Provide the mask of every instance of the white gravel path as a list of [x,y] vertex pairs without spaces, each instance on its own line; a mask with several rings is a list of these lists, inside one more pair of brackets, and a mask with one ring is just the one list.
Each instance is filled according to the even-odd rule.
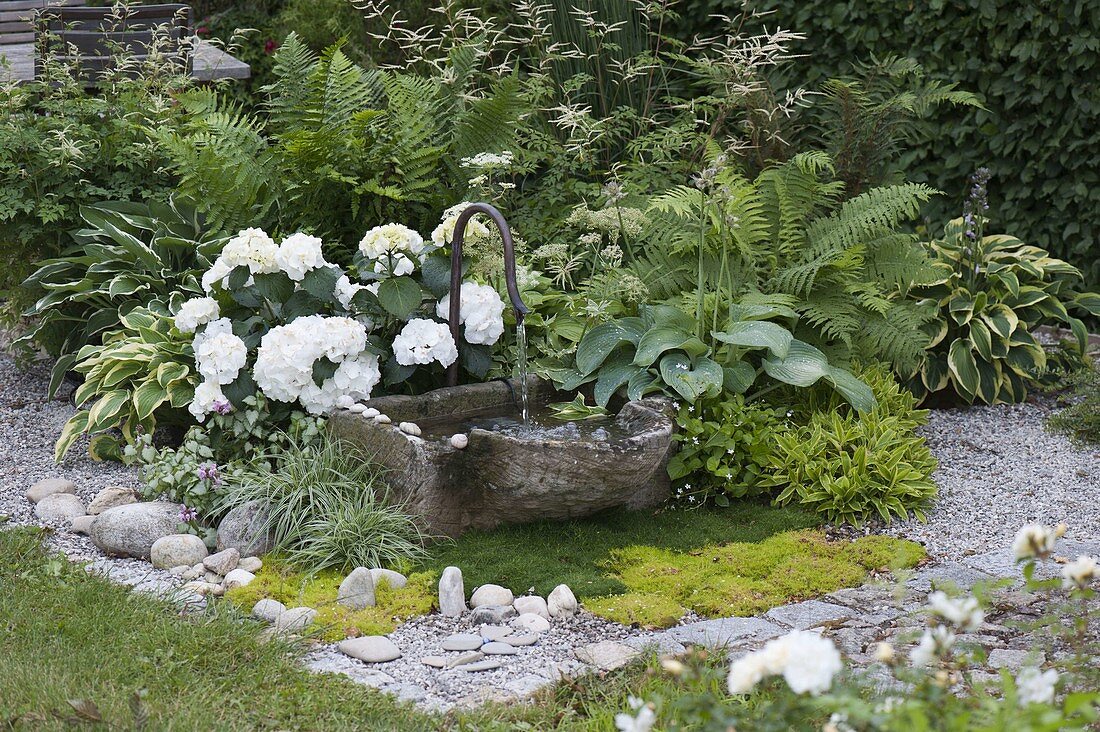
[[1010,545],[1017,530],[1025,523],[1068,524],[1067,539],[1100,540],[1100,447],[1076,446],[1067,437],[1046,431],[1043,420],[1055,410],[1052,399],[1042,398],[1033,403],[932,411],[929,425],[921,430],[940,465],[934,476],[941,493],[925,524],[915,520],[892,524],[885,532],[923,542],[931,556],[940,560],[952,560]]

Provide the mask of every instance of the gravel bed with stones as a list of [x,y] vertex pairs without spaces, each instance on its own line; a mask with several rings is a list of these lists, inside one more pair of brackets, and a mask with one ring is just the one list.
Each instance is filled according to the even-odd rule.
[[1017,530],[1026,523],[1068,524],[1067,539],[1100,538],[1100,449],[1093,446],[1076,446],[1068,437],[1046,431],[1043,421],[1056,409],[1054,399],[1044,398],[1018,405],[979,406],[966,409],[933,410],[923,433],[940,466],[933,476],[940,493],[925,523],[912,519],[885,527],[884,532],[922,542],[933,559],[955,562],[967,556],[1010,545]]

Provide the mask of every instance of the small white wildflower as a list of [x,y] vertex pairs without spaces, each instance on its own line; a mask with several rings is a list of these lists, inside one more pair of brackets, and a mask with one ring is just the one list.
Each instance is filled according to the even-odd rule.
[[880,642],[876,644],[874,654],[875,660],[884,663],[889,664],[893,662],[896,656],[894,647],[890,643],[884,642]]
[[761,649],[739,659],[732,664],[728,682],[730,693],[741,694],[750,692],[760,680],[770,675],[782,675],[791,690],[799,694],[808,693],[816,696],[828,690],[834,677],[843,667],[841,656],[833,642],[815,633],[803,631],[796,631],[769,642]]
[[917,646],[911,651],[910,658],[913,667],[926,667],[932,664],[936,659],[945,657],[954,645],[955,635],[953,631],[945,626],[937,626],[924,632]]
[[1018,674],[1016,680],[1019,705],[1024,706],[1033,703],[1047,704],[1053,701],[1056,684],[1059,678],[1058,673],[1052,669],[1042,672],[1036,667],[1025,667]]
[[972,597],[955,599],[951,598],[941,591],[936,591],[928,596],[928,605],[933,614],[953,625],[960,632],[970,632],[978,629],[984,620],[984,612],[979,606],[977,599]]
[[616,729],[620,732],[650,732],[656,720],[656,713],[652,704],[648,704],[633,696],[627,698],[630,706],[637,714],[633,715],[624,712],[616,714],[615,719]]
[[1023,526],[1017,533],[1012,546],[1014,555],[1017,561],[1035,558],[1043,558],[1053,552],[1057,538],[1056,532],[1047,526],[1039,524],[1031,524]]
[[1094,557],[1082,555],[1072,562],[1063,566],[1062,570],[1063,582],[1063,587],[1067,589],[1084,589],[1100,575],[1100,569]]

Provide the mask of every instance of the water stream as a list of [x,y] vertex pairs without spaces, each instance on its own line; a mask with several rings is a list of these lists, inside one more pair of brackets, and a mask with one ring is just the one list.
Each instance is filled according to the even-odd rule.
[[523,314],[517,311],[517,323],[516,330],[518,353],[518,367],[520,387],[520,397],[522,422],[525,427],[530,427],[530,416],[528,386],[527,341]]

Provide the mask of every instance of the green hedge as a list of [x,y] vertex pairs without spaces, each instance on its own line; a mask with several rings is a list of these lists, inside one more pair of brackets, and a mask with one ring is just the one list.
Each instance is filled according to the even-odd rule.
[[[929,212],[940,222],[959,214],[968,175],[981,164],[991,168],[990,198],[992,219],[997,227],[1051,251],[1086,270],[1086,284],[1100,285],[1100,31],[1100,3],[1090,0],[750,0],[757,9],[775,11],[765,22],[807,35],[799,49],[810,57],[796,61],[790,77],[798,84],[812,84],[846,72],[851,61],[892,54],[913,57],[935,78],[959,82],[960,88],[979,94],[988,111],[945,107],[935,121],[940,132],[917,152],[910,176],[948,193]],[[695,33],[707,30],[709,13],[735,14],[741,4],[739,0],[686,0],[683,16],[696,22]]]

